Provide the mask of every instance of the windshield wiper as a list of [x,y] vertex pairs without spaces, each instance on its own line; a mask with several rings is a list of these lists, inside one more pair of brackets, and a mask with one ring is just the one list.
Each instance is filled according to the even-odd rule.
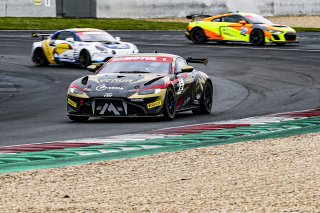
[[119,71],[119,73],[149,73],[151,72],[145,71]]

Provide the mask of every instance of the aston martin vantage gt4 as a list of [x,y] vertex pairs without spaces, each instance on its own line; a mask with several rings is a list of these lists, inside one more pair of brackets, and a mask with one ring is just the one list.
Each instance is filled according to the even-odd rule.
[[72,64],[79,65],[83,68],[88,68],[86,67],[93,63],[101,64],[113,57],[116,56],[139,52],[138,48],[134,44],[121,41],[119,37],[114,37],[110,34],[102,30],[90,28],[75,28],[71,29],[67,29],[58,31],[52,34],[40,34],[34,33],[32,37],[40,37],[44,40],[33,43],[32,52],[32,60],[36,66],[46,66],[50,64]]
[[[190,58],[185,59],[177,55],[156,53],[132,54],[112,58],[100,68],[96,72],[94,75],[87,75],[72,82],[68,90],[67,105],[67,113],[70,119],[77,122],[82,122],[86,121],[91,117],[120,117],[161,116],[168,120],[172,120],[175,116],[177,112],[192,110],[193,114],[209,114],[212,108],[213,88],[212,82],[208,75],[195,69],[188,63],[202,63],[206,64],[207,60]],[[98,68],[94,65],[87,67],[92,71]]]

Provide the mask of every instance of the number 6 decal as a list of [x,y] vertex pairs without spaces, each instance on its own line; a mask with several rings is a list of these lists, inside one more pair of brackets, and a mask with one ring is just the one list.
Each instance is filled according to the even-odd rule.
[[178,78],[178,90],[177,94],[182,94],[184,89],[184,85],[185,85],[183,78]]

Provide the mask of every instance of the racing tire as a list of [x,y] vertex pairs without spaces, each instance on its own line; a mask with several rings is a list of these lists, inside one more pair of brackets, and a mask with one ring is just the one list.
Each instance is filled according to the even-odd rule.
[[283,46],[287,44],[288,43],[274,43],[278,46]]
[[250,42],[255,46],[263,46],[265,43],[265,39],[263,31],[259,30],[254,30],[250,35]]
[[191,41],[196,44],[202,44],[206,42],[207,40],[206,36],[204,32],[201,28],[197,27],[197,28],[192,29],[190,35]]
[[42,49],[41,48],[37,48],[34,52],[32,58],[33,63],[34,61],[35,66],[39,67],[43,67],[48,66],[49,63]]
[[76,116],[68,115],[69,119],[75,122],[84,122],[88,121],[89,117]]
[[224,41],[217,41],[218,46],[219,45],[223,45],[227,43]]
[[85,69],[90,65],[91,65],[91,57],[88,51],[87,50],[83,50],[80,54],[79,58],[80,66]]
[[193,114],[198,115],[210,114],[211,112],[212,105],[213,101],[213,92],[212,85],[211,83],[207,81],[204,86],[203,91],[201,97],[200,103],[200,107],[198,109],[192,110]]
[[164,120],[173,120],[175,116],[176,112],[175,103],[175,97],[174,92],[172,88],[168,88],[166,92],[165,100],[164,101],[163,110]]

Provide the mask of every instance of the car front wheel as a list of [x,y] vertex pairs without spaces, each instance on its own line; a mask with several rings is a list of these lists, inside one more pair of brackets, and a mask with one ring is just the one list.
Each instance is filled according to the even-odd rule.
[[253,45],[258,46],[263,46],[265,43],[265,39],[263,31],[259,30],[255,30],[251,33],[250,37],[250,41]]
[[173,120],[175,116],[176,112],[175,103],[175,98],[174,93],[172,88],[168,88],[166,94],[164,102],[163,109],[164,119],[167,120]]
[[91,58],[89,52],[86,50],[85,50],[81,52],[79,57],[80,65],[81,67],[85,69],[90,65],[91,65]]

